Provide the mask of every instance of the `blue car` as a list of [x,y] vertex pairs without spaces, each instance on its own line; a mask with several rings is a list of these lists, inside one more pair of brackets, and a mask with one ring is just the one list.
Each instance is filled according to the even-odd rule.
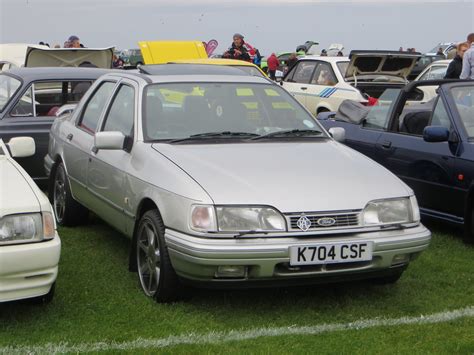
[[[466,242],[474,243],[474,81],[435,81],[414,82],[401,89],[387,89],[373,108],[366,108],[357,103],[346,102],[337,113],[328,114],[318,117],[325,128],[340,127],[345,128],[346,144],[371,158],[387,168],[403,180],[414,190],[420,205],[422,215],[464,226]],[[437,97],[427,102],[423,102],[423,86],[439,86]]]

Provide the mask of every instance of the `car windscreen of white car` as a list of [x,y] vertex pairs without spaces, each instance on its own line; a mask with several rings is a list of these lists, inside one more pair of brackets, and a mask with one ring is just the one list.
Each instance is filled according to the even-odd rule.
[[314,130],[315,134],[322,137],[327,137],[324,131],[310,114],[302,108],[296,100],[279,86],[268,84],[242,83],[170,83],[149,85],[146,89],[144,97],[144,136],[146,141],[158,141],[162,140],[175,141],[199,136],[203,138],[248,138],[266,135],[273,132],[294,131],[305,131],[305,136],[309,137],[308,130]]
[[474,85],[467,86],[455,87],[451,89],[452,96],[453,96],[456,107],[460,117],[469,138],[474,138]]
[[10,76],[4,74],[0,74],[0,113],[4,109],[10,100],[15,94],[18,89],[22,86],[20,81]]

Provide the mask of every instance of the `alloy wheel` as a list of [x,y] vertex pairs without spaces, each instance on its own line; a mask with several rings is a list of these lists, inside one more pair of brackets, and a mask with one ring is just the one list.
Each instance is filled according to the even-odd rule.
[[56,173],[54,184],[54,197],[53,204],[55,214],[58,222],[60,223],[63,221],[66,207],[66,184],[64,170],[59,168]]
[[137,239],[137,263],[140,282],[143,290],[147,296],[154,297],[157,291],[160,277],[160,260],[161,262],[158,237],[155,226],[149,220],[145,220],[140,227]]

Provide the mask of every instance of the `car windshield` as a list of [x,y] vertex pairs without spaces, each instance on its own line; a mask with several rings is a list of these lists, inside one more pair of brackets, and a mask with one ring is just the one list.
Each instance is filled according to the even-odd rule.
[[[244,132],[251,136],[260,136],[279,131],[298,130],[312,130],[323,131],[313,117],[290,95],[278,86],[270,84],[230,83],[168,83],[150,85],[146,88],[144,98],[144,136],[147,141],[183,139],[192,136],[215,132],[225,132],[225,137],[245,137]],[[327,137],[326,133],[320,136]]]
[[342,76],[344,77],[346,72],[349,65],[349,62],[347,61],[342,62],[341,60],[341,62],[337,62],[337,66]]
[[470,85],[470,86],[455,87],[451,89],[451,91],[458,113],[469,137],[474,139],[474,86]]
[[436,46],[429,51],[427,52],[430,53],[437,53],[440,47],[443,51],[450,45],[448,44],[440,44]]
[[10,100],[14,95],[21,85],[20,81],[10,76],[0,74],[0,113],[4,109]]
[[235,67],[253,76],[265,77],[260,70],[253,66],[237,66]]

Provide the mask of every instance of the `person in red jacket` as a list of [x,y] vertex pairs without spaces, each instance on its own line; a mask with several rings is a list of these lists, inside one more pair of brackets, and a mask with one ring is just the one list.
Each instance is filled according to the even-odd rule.
[[269,75],[272,80],[276,80],[276,71],[280,64],[279,60],[278,59],[275,54],[276,53],[272,53],[268,58],[267,60],[268,70]]

